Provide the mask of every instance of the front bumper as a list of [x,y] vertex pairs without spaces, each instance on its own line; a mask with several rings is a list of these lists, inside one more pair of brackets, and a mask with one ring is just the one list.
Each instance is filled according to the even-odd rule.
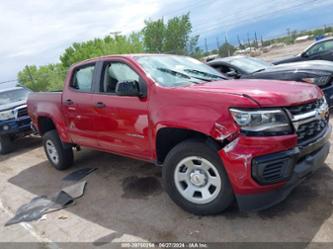
[[19,118],[11,120],[3,121],[0,122],[0,135],[13,135],[22,134],[22,133],[26,134],[31,132],[31,126],[30,128],[31,122],[31,120],[29,116],[24,116]]
[[[242,137],[230,148],[220,151],[220,155],[223,161],[234,191],[240,210],[250,211],[265,209],[274,205],[284,200],[295,187],[320,167],[326,159],[329,153],[330,145],[329,140],[332,130],[329,124],[319,138],[314,142],[303,147],[297,145],[297,138],[289,136],[274,137],[270,139],[256,138]],[[287,157],[289,161],[286,164],[289,170],[283,171],[286,173],[286,177],[270,184],[261,181],[255,174],[253,170],[253,162],[259,159],[265,158],[265,163],[269,162],[270,157],[275,164],[279,158],[285,162]]]

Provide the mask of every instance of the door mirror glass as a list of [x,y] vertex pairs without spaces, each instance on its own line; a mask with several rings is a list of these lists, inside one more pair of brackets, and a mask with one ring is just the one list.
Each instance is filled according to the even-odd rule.
[[301,58],[302,57],[306,58],[310,56],[306,53],[308,52],[302,52],[301,54]]
[[140,93],[139,82],[135,80],[133,81],[125,81],[117,83],[117,85],[115,91],[116,95],[121,96],[140,96]]
[[234,70],[232,70],[226,73],[228,77],[234,78],[238,78],[239,76],[239,74]]

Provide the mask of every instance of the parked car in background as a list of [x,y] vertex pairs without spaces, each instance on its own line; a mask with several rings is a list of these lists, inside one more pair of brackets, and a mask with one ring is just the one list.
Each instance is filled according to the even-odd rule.
[[255,210],[267,208],[281,201],[301,182],[315,171],[325,160],[329,152],[331,127],[328,121],[328,107],[321,91],[316,85],[303,83],[255,80],[229,80],[212,68],[192,58],[172,55],[140,55],[106,56],[82,62],[71,67],[66,78],[63,93],[32,93],[28,99],[28,109],[33,124],[43,138],[44,149],[50,163],[59,170],[67,169],[73,162],[73,147],[84,146],[154,163],[163,167],[162,172],[165,189],[171,198],[184,209],[197,214],[216,214],[226,209],[233,201],[235,196],[241,210]]
[[273,62],[273,64],[278,64],[294,62],[302,61],[315,60],[324,60],[333,61],[333,37],[322,39],[321,39],[314,43],[298,55],[293,57]]
[[333,107],[333,62],[325,61],[312,61],[288,63],[279,65],[274,65],[266,62],[260,59],[247,56],[232,56],[234,57],[219,58],[207,63],[220,72],[231,78],[238,79],[270,79],[290,81],[296,81],[314,84],[320,87],[323,91],[330,107]]
[[30,128],[31,120],[28,115],[26,102],[28,96],[31,91],[25,88],[21,87],[16,87],[12,88],[0,90],[0,154],[5,154],[11,152],[14,148],[14,140],[19,137],[27,135],[31,133],[31,126]]

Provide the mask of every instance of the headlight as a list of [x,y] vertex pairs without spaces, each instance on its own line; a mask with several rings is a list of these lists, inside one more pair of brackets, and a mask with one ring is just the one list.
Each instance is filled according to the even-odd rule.
[[325,86],[328,82],[329,84],[329,81],[331,77],[329,76],[318,76],[320,77],[315,77],[303,78],[302,80],[305,82],[317,85],[318,86]]
[[285,112],[279,109],[269,110],[243,110],[231,108],[230,111],[235,122],[239,125],[242,132],[247,135],[253,135],[257,136],[264,135],[286,135],[292,133],[292,129],[288,118]]
[[6,111],[0,112],[0,120],[6,120],[14,118],[15,116],[12,110],[8,110],[10,111]]

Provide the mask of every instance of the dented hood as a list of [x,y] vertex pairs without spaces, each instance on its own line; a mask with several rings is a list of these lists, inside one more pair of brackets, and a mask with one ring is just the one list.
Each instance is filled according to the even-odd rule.
[[194,90],[198,90],[206,92],[210,92],[242,95],[247,97],[258,103],[261,107],[281,107],[297,105],[313,101],[323,96],[321,90],[316,86],[311,84],[288,81],[262,80],[224,80],[222,81],[217,81],[193,85],[189,86]]

